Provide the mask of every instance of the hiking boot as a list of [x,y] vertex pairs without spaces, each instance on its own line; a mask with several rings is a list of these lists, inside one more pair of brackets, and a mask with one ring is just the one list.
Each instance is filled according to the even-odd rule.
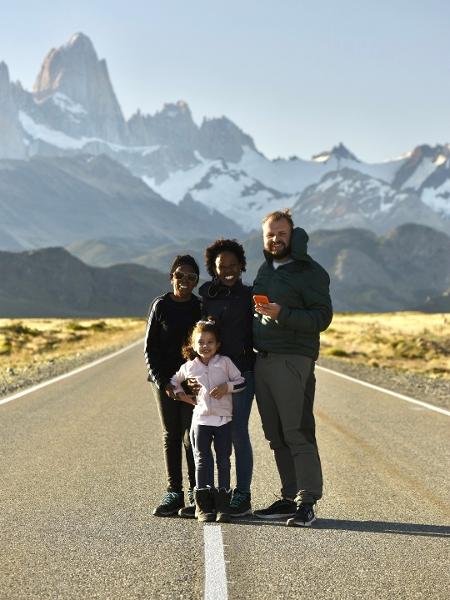
[[292,516],[296,514],[296,510],[297,506],[294,500],[286,498],[281,498],[265,509],[262,509],[253,511],[253,515],[261,519],[266,519],[270,520],[275,519],[280,519]]
[[230,517],[239,517],[251,514],[252,513],[251,504],[251,496],[250,492],[242,492],[238,489],[234,489],[232,497],[230,503]]
[[288,519],[286,523],[287,526],[292,526],[309,527],[316,519],[313,507],[313,504],[307,503],[299,503],[295,514],[293,517]]
[[195,502],[194,493],[193,489],[190,488],[188,491],[188,504],[182,508],[178,511],[178,515],[183,518],[195,518]]
[[214,489],[214,494],[216,513],[216,521],[219,522],[226,523],[230,522],[230,510],[231,490],[227,490],[224,488]]
[[184,506],[184,492],[176,492],[168,491],[164,496],[159,506],[154,509],[152,514],[156,516],[165,517],[172,516],[177,514],[180,508]]
[[215,504],[214,499],[214,490],[208,487],[206,488],[195,488],[194,493],[196,510],[195,508],[195,514],[199,522],[208,522],[215,521],[216,517],[214,508]]

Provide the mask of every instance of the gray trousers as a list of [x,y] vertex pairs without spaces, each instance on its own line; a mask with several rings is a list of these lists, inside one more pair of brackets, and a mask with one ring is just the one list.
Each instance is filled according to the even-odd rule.
[[322,471],[315,434],[315,422],[313,412],[315,389],[314,361],[310,358],[298,355],[286,354],[258,353],[255,368],[255,385],[256,399],[265,436],[273,451],[282,486],[281,493],[283,497],[292,498],[297,497],[300,501],[313,503],[322,497]]

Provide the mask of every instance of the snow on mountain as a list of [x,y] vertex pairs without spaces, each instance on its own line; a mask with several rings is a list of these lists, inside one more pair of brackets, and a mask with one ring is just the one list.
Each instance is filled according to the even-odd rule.
[[422,200],[419,194],[413,190],[397,190],[387,183],[354,170],[345,169],[326,174],[318,184],[311,185],[302,192],[293,207],[293,214],[296,220],[308,229],[338,229],[352,227],[366,228],[379,233],[385,233],[394,227],[410,222],[418,222],[450,233],[450,220],[442,219],[440,215]]
[[28,142],[33,141],[41,141],[56,149],[69,151],[74,150],[79,150],[89,153],[91,149],[90,145],[95,144],[102,146],[104,153],[108,148],[113,153],[117,153],[121,152],[139,154],[144,157],[158,150],[159,146],[146,146],[140,147],[126,146],[109,142],[97,137],[82,137],[78,138],[68,135],[61,131],[50,128],[44,124],[35,122],[29,115],[22,111],[19,111],[19,119],[25,133],[28,137]]
[[55,92],[51,97],[52,101],[63,111],[70,113],[75,120],[79,121],[75,115],[82,115],[87,114],[86,110],[81,104],[77,103],[72,100],[66,95],[59,92]]
[[243,171],[233,168],[224,161],[219,164],[213,165],[199,182],[188,191],[193,199],[211,208],[218,210],[236,222],[247,231],[254,229],[259,225],[264,215],[279,208],[291,206],[291,196],[266,186],[259,181],[249,176]]
[[297,158],[269,160],[257,148],[252,138],[226,117],[204,119],[199,127],[194,121],[189,107],[185,100],[167,104],[152,116],[138,111],[126,122],[111,84],[105,60],[99,60],[91,39],[79,32],[60,48],[51,50],[44,61],[32,93],[28,92],[18,83],[10,83],[6,65],[0,66],[0,157],[21,158],[37,156],[72,156],[80,153],[105,154],[122,165],[165,198],[178,205],[187,197],[234,220],[247,231],[258,227],[262,216],[269,211],[295,205],[300,218],[307,217],[318,227],[328,226],[331,219],[337,227],[360,223],[376,231],[382,230],[391,218],[397,223],[408,217],[411,221],[441,224],[450,218],[450,145],[420,146],[399,158],[373,164],[364,163],[342,143],[307,160]]

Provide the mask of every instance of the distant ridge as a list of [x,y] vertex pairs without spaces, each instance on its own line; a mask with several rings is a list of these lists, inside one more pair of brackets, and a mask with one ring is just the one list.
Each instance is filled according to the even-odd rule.
[[21,253],[0,252],[0,278],[2,282],[0,294],[0,317],[87,317],[128,316],[145,317],[150,301],[169,287],[168,277],[157,271],[133,264],[122,264],[107,268],[89,267],[62,248],[49,248]]

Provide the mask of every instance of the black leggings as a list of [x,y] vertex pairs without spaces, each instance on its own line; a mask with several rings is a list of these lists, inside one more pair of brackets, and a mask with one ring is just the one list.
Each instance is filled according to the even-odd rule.
[[193,454],[189,434],[191,425],[193,406],[181,401],[174,400],[167,395],[164,390],[153,384],[154,395],[157,402],[163,433],[163,443],[165,463],[167,475],[167,491],[180,492],[183,488],[182,463],[182,444],[184,445],[188,472],[189,484],[191,488],[195,488],[195,467]]

